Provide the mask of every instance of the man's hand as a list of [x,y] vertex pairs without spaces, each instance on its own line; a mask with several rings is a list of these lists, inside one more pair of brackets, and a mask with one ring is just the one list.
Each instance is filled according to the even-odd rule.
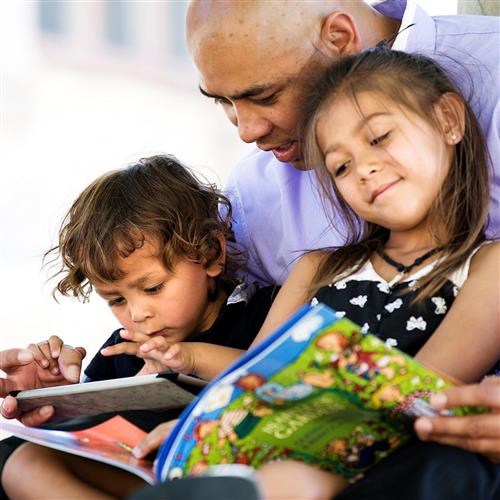
[[100,353],[105,356],[109,356],[121,354],[133,355],[145,360],[145,366],[139,371],[137,375],[143,375],[153,373],[157,373],[169,369],[182,373],[193,373],[195,367],[194,352],[190,347],[189,342],[169,343],[168,340],[161,336],[151,338],[146,335],[125,330],[120,332],[120,336],[128,341],[105,348]]
[[0,412],[4,418],[18,418],[26,425],[38,425],[49,419],[53,413],[53,408],[49,406],[42,407],[21,415],[18,411],[16,399],[8,395],[10,391],[41,388],[78,382],[81,368],[82,361],[86,354],[84,347],[72,348],[63,344],[62,340],[54,335],[46,341],[35,344],[30,344],[27,349],[11,349],[0,352],[0,369],[5,372],[6,377],[0,379],[0,397],[4,398]]
[[146,457],[150,453],[159,448],[166,438],[178,421],[178,419],[166,422],[159,425],[152,431],[139,443],[135,447],[132,452],[135,457],[140,459]]
[[488,377],[480,384],[474,384],[455,387],[446,391],[431,396],[430,402],[435,409],[440,410],[461,406],[487,406],[490,411],[484,414],[468,416],[421,417],[415,421],[415,429],[420,439],[433,441],[443,444],[460,447],[473,452],[481,453],[494,462],[500,462],[500,377]]

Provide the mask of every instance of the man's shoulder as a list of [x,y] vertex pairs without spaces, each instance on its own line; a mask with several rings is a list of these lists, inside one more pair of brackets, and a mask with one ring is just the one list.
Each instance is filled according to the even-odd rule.
[[253,182],[257,182],[261,179],[263,175],[267,177],[277,169],[283,168],[283,164],[277,161],[272,153],[263,151],[256,147],[255,147],[239,160],[230,171],[228,176],[227,185],[238,184],[249,181]]

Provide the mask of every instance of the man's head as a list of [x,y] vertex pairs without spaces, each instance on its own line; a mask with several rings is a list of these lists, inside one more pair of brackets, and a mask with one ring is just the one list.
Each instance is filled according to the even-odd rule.
[[190,53],[201,74],[200,90],[220,103],[231,122],[237,127],[241,139],[247,143],[255,142],[260,149],[272,151],[279,161],[290,163],[299,168],[302,164],[301,148],[297,141],[300,103],[308,82],[314,74],[331,61],[374,44],[395,28],[394,24],[376,13],[362,1],[351,2],[331,1],[246,1],[201,0],[191,2],[187,18],[187,36]]

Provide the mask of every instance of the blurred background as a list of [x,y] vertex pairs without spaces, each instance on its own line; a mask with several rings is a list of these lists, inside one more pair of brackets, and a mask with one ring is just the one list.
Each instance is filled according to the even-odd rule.
[[[160,152],[172,153],[221,186],[230,168],[249,147],[241,142],[220,109],[199,94],[196,72],[187,55],[184,38],[184,20],[187,1],[36,1],[4,0],[0,5],[0,145],[2,158],[0,188],[0,349],[27,344],[57,334],[70,344],[85,346],[89,353],[87,360],[118,325],[99,296],[84,305],[70,299],[61,299],[58,305],[50,296],[53,283],[47,283],[48,272],[41,269],[42,254],[55,243],[59,224],[74,198],[96,176],[147,155]],[[457,0],[424,1],[419,2],[432,14],[456,14]],[[466,2],[469,9],[481,8],[480,2]]]

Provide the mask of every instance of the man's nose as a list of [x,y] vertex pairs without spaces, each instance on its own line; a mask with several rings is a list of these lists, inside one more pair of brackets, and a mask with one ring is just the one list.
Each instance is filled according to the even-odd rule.
[[244,105],[239,107],[235,107],[235,120],[233,123],[237,126],[239,135],[242,141],[246,143],[253,143],[266,136],[272,131],[272,124],[256,110],[254,110]]

